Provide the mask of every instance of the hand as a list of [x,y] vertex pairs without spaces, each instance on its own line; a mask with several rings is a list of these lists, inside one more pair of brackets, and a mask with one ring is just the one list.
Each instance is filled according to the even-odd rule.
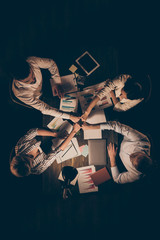
[[77,123],[80,119],[81,118],[76,116],[70,115],[70,119],[72,122]]
[[66,139],[68,136],[69,135],[67,131],[65,130],[63,131],[61,131],[57,133],[57,138],[64,139]]
[[53,88],[54,95],[56,95],[60,98],[63,98],[64,97],[64,93],[63,90],[64,92],[62,85],[60,84],[55,84],[55,86]]
[[84,111],[86,112],[81,116],[81,120],[85,122],[88,117],[89,113],[88,115],[88,112]]
[[111,143],[107,146],[108,154],[110,159],[111,167],[116,166],[116,161],[117,147],[115,149],[115,145]]
[[77,123],[75,123],[73,127],[73,131],[76,133],[81,129],[80,125]]
[[89,124],[85,122],[84,122],[82,126],[83,131],[84,130],[88,130],[90,126],[90,124]]

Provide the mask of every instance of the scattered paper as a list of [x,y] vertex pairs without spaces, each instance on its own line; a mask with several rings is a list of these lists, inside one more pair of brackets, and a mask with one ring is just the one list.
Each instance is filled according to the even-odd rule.
[[60,106],[60,110],[67,112],[77,112],[78,104],[78,99],[76,93],[74,93],[70,94],[72,93],[68,94],[70,93],[66,94],[62,99],[61,97]]
[[[83,113],[86,110],[90,103],[97,94],[105,87],[106,81],[103,82],[95,85],[93,85],[84,89],[80,92],[78,92],[78,96]],[[111,100],[109,94],[99,100],[95,106],[92,111],[97,110],[103,109],[109,107],[113,105]]]
[[98,191],[98,187],[96,187],[92,180],[90,175],[94,173],[96,171],[94,166],[92,165],[93,166],[89,166],[77,168],[79,176],[78,174],[78,180],[79,192],[81,193],[96,192]]
[[87,139],[85,140],[90,139],[101,139],[102,137],[102,133],[101,129],[93,129],[89,130],[85,130],[83,131],[84,133],[84,139]]
[[105,115],[104,110],[96,110],[92,112],[91,110],[91,112],[89,116],[90,117],[88,117],[86,122],[90,123],[88,124],[93,124],[102,123],[106,122],[106,118]]
[[80,147],[81,155],[83,155],[85,158],[88,154],[88,145],[83,145]]
[[[70,92],[74,92],[77,91],[77,86],[76,79],[74,74],[69,74],[71,75],[62,76],[61,78],[61,82],[63,87],[64,93]],[[53,81],[53,79],[50,79],[51,89],[52,87],[52,92],[53,96],[56,96],[54,90],[53,92],[53,88],[55,84]]]
[[[61,125],[58,127],[58,131],[61,132],[67,131],[69,135],[71,131],[72,131],[73,127],[66,119],[65,121],[63,121]],[[52,148],[53,150],[59,146],[64,140],[64,139],[57,138],[53,138],[52,141]]]
[[64,122],[64,120],[60,118],[55,118],[46,126],[50,129],[58,130],[60,127]]
[[65,149],[65,150],[61,152],[61,153],[56,159],[57,163],[60,163],[70,159],[73,158],[77,157],[81,155],[81,152],[79,148],[78,142],[76,138],[73,138],[70,143]]

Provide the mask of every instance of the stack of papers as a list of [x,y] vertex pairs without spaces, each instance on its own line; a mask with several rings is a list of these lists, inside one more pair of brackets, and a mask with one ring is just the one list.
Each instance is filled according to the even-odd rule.
[[79,192],[81,193],[96,192],[98,191],[98,187],[96,186],[95,185],[92,179],[91,178],[91,174],[92,174],[96,171],[94,166],[92,165],[93,166],[89,166],[77,168],[78,172],[78,180]]

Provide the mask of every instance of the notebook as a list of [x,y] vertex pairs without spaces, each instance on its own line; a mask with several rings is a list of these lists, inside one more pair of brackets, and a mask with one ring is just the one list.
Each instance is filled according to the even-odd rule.
[[107,169],[105,168],[107,167],[105,167],[101,169],[90,175],[90,176],[93,181],[95,185],[96,186],[97,186],[111,179],[111,177]]

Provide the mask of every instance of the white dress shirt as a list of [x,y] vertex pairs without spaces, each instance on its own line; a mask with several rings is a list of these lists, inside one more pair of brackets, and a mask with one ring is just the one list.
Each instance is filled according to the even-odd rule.
[[139,179],[144,175],[135,168],[130,160],[130,155],[133,153],[140,152],[144,153],[149,156],[150,156],[150,148],[151,146],[149,140],[145,135],[130,127],[115,121],[109,121],[105,124],[101,124],[100,127],[103,131],[104,129],[108,130],[112,130],[124,136],[122,141],[121,143],[119,155],[121,160],[127,171],[125,172],[120,173],[117,167],[118,166],[112,167],[111,166],[111,170],[112,176],[114,181],[121,184],[126,183],[133,182]]
[[26,104],[31,106],[36,109],[42,112],[42,114],[46,115],[50,115],[56,117],[68,119],[70,115],[66,113],[61,112],[51,106],[40,100],[40,98],[42,94],[42,74],[40,69],[42,68],[44,69],[48,69],[51,74],[51,77],[54,83],[57,84],[61,83],[61,79],[59,73],[58,68],[56,64],[52,59],[35,57],[29,57],[27,60],[35,76],[36,82],[32,84],[28,84],[17,80],[15,79],[13,80],[12,89],[13,92],[17,98]]
[[[115,91],[115,95],[117,99],[120,96],[121,92],[121,91],[125,85],[126,82],[128,78],[132,77],[131,76],[126,74],[124,74],[112,80],[107,81],[106,83],[106,87],[100,91],[97,95],[101,100],[104,96],[105,96],[109,94],[110,96],[110,91],[113,90]],[[144,99],[137,99],[133,100],[127,99],[124,99],[120,100],[116,105],[115,103],[114,110],[117,111],[126,111],[135,106],[143,100]]]

